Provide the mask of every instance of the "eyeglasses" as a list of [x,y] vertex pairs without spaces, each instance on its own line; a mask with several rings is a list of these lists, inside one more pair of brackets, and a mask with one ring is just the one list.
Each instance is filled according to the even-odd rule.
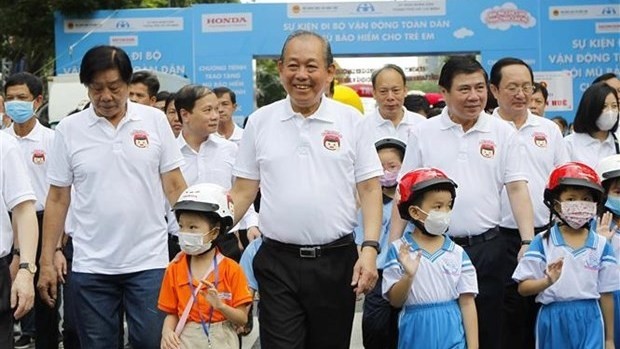
[[518,94],[521,90],[525,94],[529,94],[533,93],[534,87],[532,84],[527,84],[520,86],[513,84],[511,84],[506,87],[505,88],[506,91],[513,95],[514,95]]

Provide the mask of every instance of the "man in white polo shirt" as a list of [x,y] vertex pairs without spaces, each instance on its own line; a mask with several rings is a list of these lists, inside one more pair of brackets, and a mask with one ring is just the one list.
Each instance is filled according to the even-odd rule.
[[236,97],[236,93],[227,87],[217,87],[212,90],[217,96],[219,103],[219,122],[217,131],[220,136],[238,145],[240,142],[243,135],[243,129],[233,121],[233,115],[237,108]]
[[[43,85],[40,79],[30,73],[23,72],[11,75],[6,81],[4,86],[7,113],[14,122],[6,131],[16,138],[29,173],[29,177],[37,199],[35,207],[37,212],[38,229],[41,233],[46,198],[49,188],[46,176],[49,155],[51,150],[54,138],[54,131],[43,126],[35,116],[35,111],[42,106],[43,98]],[[18,340],[23,344],[29,343],[32,336],[38,349],[58,348],[58,305],[54,308],[48,307],[37,294],[35,298],[35,306],[33,311],[21,321],[22,337]],[[36,259],[38,261],[41,251],[41,243],[42,233],[39,237]],[[19,255],[15,252],[13,264],[19,263]],[[37,271],[34,279],[35,285],[40,275]],[[55,253],[63,254],[59,248]]]
[[127,315],[130,345],[135,348],[159,348],[164,315],[157,311],[157,300],[163,274],[168,262],[164,197],[173,205],[186,186],[180,170],[183,159],[164,114],[159,110],[128,101],[132,67],[128,55],[119,48],[111,46],[98,46],[89,50],[82,59],[79,79],[88,89],[91,107],[64,119],[58,124],[48,175],[51,185],[47,200],[41,263],[41,276],[37,287],[49,304],[54,304],[57,296],[55,289],[57,274],[51,264],[55,245],[63,231],[68,208],[70,202],[75,228],[73,235],[74,254],[70,292],[74,300],[81,346],[85,348],[118,348],[119,310],[122,303]]
[[[35,209],[35,197],[21,153],[15,140],[4,132],[0,132],[0,348],[13,348],[13,319],[20,319],[33,307],[34,299],[34,275],[36,271],[35,260],[38,233]],[[13,245],[14,235],[19,236],[18,245],[21,252],[19,269],[13,281],[8,266],[12,258],[11,250]],[[8,212],[12,212],[13,225],[18,230],[14,233]]]
[[[505,243],[499,236],[501,192],[506,189],[522,240],[531,240],[533,236],[533,213],[525,175],[522,171],[520,161],[521,153],[516,131],[505,122],[483,112],[487,98],[487,74],[479,63],[472,57],[457,56],[449,59],[442,68],[439,80],[441,90],[447,105],[440,116],[428,120],[412,130],[407,146],[407,151],[401,173],[420,167],[435,167],[441,169],[458,184],[457,196],[448,233],[456,243],[464,247],[476,268],[480,293],[476,299],[480,344],[481,349],[501,349],[500,338],[504,280],[501,265],[505,258]],[[397,211],[393,211],[392,217],[391,240],[400,237],[404,228],[404,221],[399,218]]]
[[[356,109],[325,97],[324,92],[335,71],[329,42],[314,32],[298,31],[291,34],[284,43],[278,65],[281,82],[288,94],[287,98],[262,108],[251,115],[242,140],[233,173],[237,177],[231,193],[235,204],[235,219],[239,219],[253,202],[260,183],[262,196],[259,227],[263,235],[263,243],[257,252],[253,264],[261,298],[259,305],[261,347],[273,349],[349,348],[356,295],[371,290],[377,277],[376,264],[382,205],[379,178],[382,168],[370,137],[364,133],[361,116]],[[365,230],[359,260],[352,233],[356,219],[356,188],[359,195]]]
[[[521,161],[522,167],[528,178],[528,186],[532,200],[536,233],[547,230],[549,222],[549,210],[543,202],[543,193],[550,174],[555,167],[569,161],[568,153],[562,135],[555,123],[550,120],[536,116],[529,111],[529,104],[533,89],[533,73],[529,65],[519,58],[506,57],[499,60],[493,65],[490,74],[490,89],[499,106],[493,111],[493,116],[504,120],[515,129],[524,151]],[[517,284],[512,279],[512,274],[517,266],[517,257],[523,255],[531,241],[521,239],[506,190],[502,194],[500,231],[506,242],[507,253],[504,265],[506,286],[504,300],[504,324],[502,332],[502,348],[511,349],[534,348],[534,327],[536,315],[533,297],[528,301],[517,293]]]
[[406,77],[403,70],[399,66],[392,64],[388,64],[383,67],[373,72],[371,78],[373,89],[373,96],[377,103],[377,107],[364,120],[364,126],[368,128],[369,134],[372,140],[376,140],[388,137],[396,138],[406,142],[410,131],[414,126],[427,120],[424,116],[407,110],[404,106],[404,100],[407,95]]

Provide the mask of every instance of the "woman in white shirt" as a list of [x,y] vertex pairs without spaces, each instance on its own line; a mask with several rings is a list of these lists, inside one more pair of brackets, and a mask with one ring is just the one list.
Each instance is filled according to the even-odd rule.
[[584,163],[591,167],[595,167],[601,159],[616,154],[620,154],[620,146],[616,133],[618,125],[618,95],[615,89],[604,83],[597,83],[592,85],[584,92],[577,111],[574,122],[574,132],[565,138],[568,149],[570,160]]

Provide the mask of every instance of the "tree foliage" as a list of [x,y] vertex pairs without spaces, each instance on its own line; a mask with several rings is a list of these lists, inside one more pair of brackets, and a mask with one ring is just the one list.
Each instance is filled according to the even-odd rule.
[[279,76],[277,68],[277,61],[274,59],[262,59],[257,60],[256,69],[257,91],[256,96],[257,107],[261,107],[270,104],[287,96],[286,93],[279,80]]

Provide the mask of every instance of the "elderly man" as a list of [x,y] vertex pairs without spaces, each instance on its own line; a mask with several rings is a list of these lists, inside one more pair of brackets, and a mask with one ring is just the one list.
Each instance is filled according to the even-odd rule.
[[[243,215],[253,201],[260,183],[262,196],[259,227],[263,235],[263,242],[254,259],[254,270],[261,296],[260,308],[261,320],[260,332],[261,346],[267,348],[349,348],[356,295],[369,291],[377,278],[376,261],[382,206],[379,179],[382,168],[370,138],[364,133],[359,112],[353,108],[325,97],[325,88],[333,78],[335,69],[329,43],[315,32],[299,31],[291,34],[284,43],[278,66],[280,79],[288,94],[287,98],[260,109],[251,115],[242,140],[233,173],[237,178],[232,191],[236,220]],[[359,258],[352,233],[356,219],[356,188],[364,217],[365,237]]]

